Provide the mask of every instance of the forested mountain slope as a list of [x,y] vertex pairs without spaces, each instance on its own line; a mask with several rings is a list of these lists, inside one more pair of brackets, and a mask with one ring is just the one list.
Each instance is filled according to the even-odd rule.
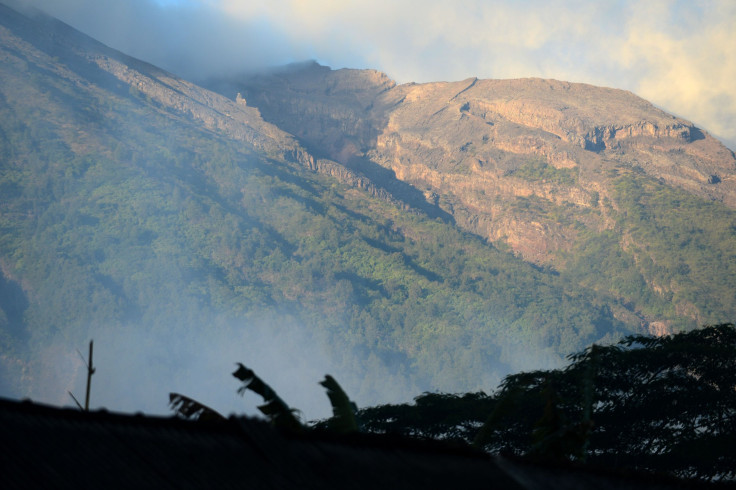
[[[446,204],[453,193],[426,200],[426,189],[376,163],[376,157],[345,158],[316,144],[289,126],[266,122],[250,93],[219,95],[110,49],[55,20],[39,15],[23,15],[0,5],[0,351],[0,395],[63,401],[84,372],[75,350],[94,337],[100,352],[97,388],[98,403],[149,410],[188,375],[187,384],[211,362],[251,361],[259,356],[272,358],[299,384],[306,364],[327,365],[361,405],[406,399],[424,390],[491,390],[504,374],[532,367],[547,367],[586,345],[642,330],[642,315],[680,326],[732,313],[733,215],[730,208],[664,185],[631,168],[613,168],[619,194],[604,196],[581,219],[563,204],[552,207],[534,195],[505,204],[512,207],[540,208],[580,236],[562,257],[565,268],[530,263],[499,240],[496,247],[464,225],[469,218]],[[700,230],[679,248],[690,252],[684,260],[670,254],[672,246],[653,242],[650,263],[632,247],[646,248],[648,236],[669,237],[668,227],[630,226],[630,248],[621,247],[619,228],[575,225],[581,223],[645,223],[657,205],[667,212]],[[542,164],[514,169],[518,182],[575,177]],[[681,310],[678,294],[693,294],[691,310]],[[648,263],[660,289],[639,271]],[[715,253],[721,254],[717,268],[708,262]],[[379,140],[370,124],[365,138]],[[619,212],[626,198],[636,204]],[[373,73],[387,89],[393,83]],[[672,275],[668,259],[682,272]],[[670,199],[682,203],[673,212]]]
[[736,204],[736,157],[726,147],[690,122],[672,116],[627,91],[542,79],[480,80],[397,85],[384,74],[371,70],[334,70],[308,62],[261,75],[212,81],[208,85],[226,95],[238,90],[272,122],[295,135],[311,152],[336,160],[377,180],[398,180],[422,192],[426,201],[440,207],[461,227],[517,254],[530,262],[557,270],[582,286],[611,296],[616,316],[632,323],[637,316],[654,333],[732,319],[736,309],[736,249],[734,211]]

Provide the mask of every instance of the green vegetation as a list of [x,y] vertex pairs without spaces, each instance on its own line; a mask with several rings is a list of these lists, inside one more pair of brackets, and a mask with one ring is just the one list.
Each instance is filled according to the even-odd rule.
[[578,180],[577,170],[568,168],[557,168],[548,164],[544,159],[539,158],[530,159],[517,169],[509,174],[521,179],[533,182],[544,182],[558,185],[571,186],[577,184]]
[[[78,345],[89,337],[90,328],[131,329],[152,338],[174,336],[181,342],[196,338],[219,316],[244,327],[264,317],[296,322],[342,357],[345,369],[354,372],[382,372],[411,389],[482,389],[525,362],[517,353],[542,351],[549,364],[585,344],[631,332],[630,327],[613,318],[596,292],[582,291],[563,277],[537,269],[446,223],[406,211],[348,188],[279,157],[268,158],[245,145],[205,131],[190,120],[156,107],[127,91],[78,93],[64,78],[37,77],[21,87],[35,92],[33,105],[10,102],[30,99],[8,96],[0,102],[0,130],[5,140],[0,177],[0,258],[5,279],[23,285],[27,302],[20,328],[0,323],[3,353],[18,359],[32,359],[50,344]],[[21,379],[18,372],[8,372],[6,384]],[[83,137],[72,121],[85,120]],[[372,386],[358,396],[370,397]],[[64,94],[53,98],[42,93]]]
[[705,323],[714,323],[735,317],[736,309],[736,213],[722,204],[702,200],[635,172],[623,172],[614,179],[614,208],[610,210],[616,221],[615,229],[601,232],[586,231],[581,233],[571,252],[564,257],[566,274],[585,287],[610,294],[620,303],[648,318],[668,321],[675,329],[681,330]]
[[649,284],[658,284],[664,291],[664,299],[684,308],[688,305],[697,305],[698,313],[692,312],[689,316],[698,323],[711,322],[733,315],[736,302],[736,250],[733,245],[736,238],[736,216],[733,211],[720,204],[698,199],[682,191],[675,190],[651,180],[630,175],[621,177],[616,183],[617,201],[629,211],[623,218],[631,234],[632,244],[628,247],[638,263]]

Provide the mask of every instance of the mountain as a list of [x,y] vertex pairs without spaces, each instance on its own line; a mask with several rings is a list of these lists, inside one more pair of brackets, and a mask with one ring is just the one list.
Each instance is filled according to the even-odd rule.
[[653,332],[670,331],[734,317],[734,208],[736,204],[736,158],[730,150],[692,123],[672,116],[627,91],[541,79],[499,80],[470,79],[459,82],[397,85],[384,74],[371,70],[332,70],[312,62],[253,77],[210,81],[206,84],[222,94],[242,93],[270,121],[294,135],[313,153],[335,160],[391,189],[398,181],[422,193],[425,202],[438,206],[461,228],[509,250],[529,262],[570,276],[577,284],[613,296],[617,316],[630,323],[635,315]]
[[[19,12],[0,6],[0,395],[68,402],[67,391],[79,390],[86,368],[74,352],[94,336],[97,349],[93,400],[120,409],[163,410],[168,391],[184,391],[214,407],[233,363],[243,361],[288,393],[315,392],[313,385],[329,370],[361,405],[404,400],[423,391],[491,390],[509,372],[557,365],[564,356],[594,342],[607,342],[632,332],[678,330],[734,317],[733,154],[701,130],[623,92],[551,81],[529,80],[397,85],[382,73],[368,70],[332,70],[309,62],[250,77],[193,83],[111,49],[44,14]],[[294,406],[309,407],[309,402],[289,400]]]

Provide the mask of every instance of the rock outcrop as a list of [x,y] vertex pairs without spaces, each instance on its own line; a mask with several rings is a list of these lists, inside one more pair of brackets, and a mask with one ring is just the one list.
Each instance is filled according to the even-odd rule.
[[[703,198],[736,207],[736,159],[731,151],[695,125],[669,114],[627,91],[544,79],[494,80],[469,79],[457,82],[395,85],[385,74],[371,70],[333,70],[315,63],[304,63],[256,77],[210,85],[231,98],[241,92],[266,120],[293,134],[312,154],[338,162],[391,193],[396,181],[412,185],[429,205],[451,215],[461,226],[492,241],[503,240],[526,259],[541,264],[553,262],[556,251],[567,249],[576,237],[575,224],[525,211],[522,200],[537,199],[559,208],[590,209],[610,194],[607,172],[624,165]],[[530,164],[548,166],[559,171],[560,179],[525,179],[519,170]],[[604,210],[588,220],[588,226],[600,230],[612,225]],[[377,165],[389,172],[376,172]],[[406,202],[406,195],[393,195]]]

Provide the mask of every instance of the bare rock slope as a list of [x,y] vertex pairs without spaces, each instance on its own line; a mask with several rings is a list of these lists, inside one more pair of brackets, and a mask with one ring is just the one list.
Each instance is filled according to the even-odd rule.
[[[469,79],[464,81],[397,85],[384,74],[373,70],[334,70],[312,63],[290,66],[272,73],[228,84],[220,82],[212,87],[227,95],[240,89],[251,103],[260,109],[266,120],[295,135],[310,151],[374,178],[381,176],[407,183],[422,193],[427,202],[447,212],[462,226],[493,241],[503,240],[528,260],[539,263],[552,262],[555,250],[563,249],[575,238],[575,226],[513,208],[518,198],[538,199],[556,206],[589,209],[610,195],[610,172],[626,167],[703,198],[736,207],[736,159],[732,151],[691,123],[664,112],[630,92],[575,83],[538,79],[498,80]],[[589,220],[589,226],[599,230],[612,226],[604,211]],[[542,178],[529,178],[528,166],[543,167]]]

